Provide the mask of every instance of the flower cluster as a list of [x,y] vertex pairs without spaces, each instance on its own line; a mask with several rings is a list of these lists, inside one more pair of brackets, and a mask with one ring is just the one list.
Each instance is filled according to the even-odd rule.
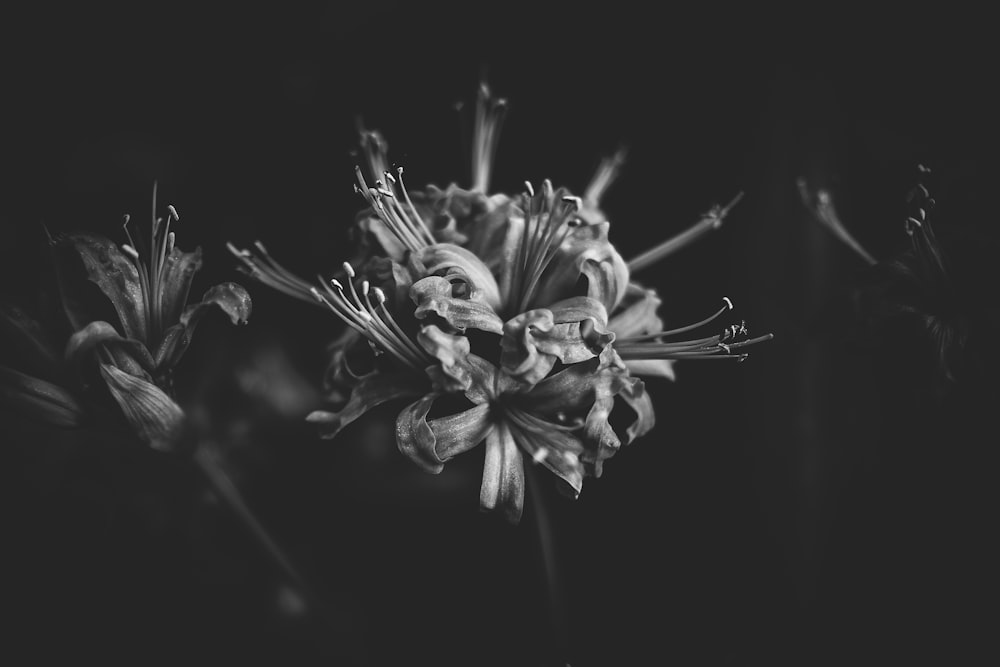
[[355,219],[363,240],[355,258],[333,277],[312,284],[278,264],[259,242],[247,250],[228,245],[248,275],[267,286],[334,312],[348,327],[333,346],[328,384],[338,409],[315,411],[307,417],[330,439],[372,407],[392,401],[402,401],[395,432],[399,449],[425,470],[437,474],[449,459],[484,442],[486,449],[480,496],[481,508],[501,512],[510,522],[518,522],[523,509],[525,457],[555,473],[565,493],[576,498],[586,476],[600,476],[604,460],[654,427],[654,409],[643,378],[673,378],[673,362],[683,359],[744,359],[746,347],[771,337],[750,338],[743,323],[718,327],[706,335],[688,334],[711,324],[733,307],[729,299],[711,318],[668,331],[657,313],[661,302],[655,291],[633,281],[630,275],[720,225],[731,207],[714,207],[696,226],[627,263],[609,240],[610,225],[600,207],[601,197],[617,176],[625,153],[604,160],[582,198],[547,181],[515,195],[488,191],[500,124],[507,106],[483,85],[479,92],[473,138],[472,187],[406,189],[402,167],[389,168],[388,145],[379,133],[361,128],[361,143],[369,173],[356,167],[357,189],[367,205]]

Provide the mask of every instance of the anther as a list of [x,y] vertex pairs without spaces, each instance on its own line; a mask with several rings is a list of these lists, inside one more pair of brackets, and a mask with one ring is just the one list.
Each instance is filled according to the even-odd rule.
[[534,189],[530,181],[525,181],[524,183],[527,191],[530,197],[534,197],[535,195]]
[[730,297],[723,297],[723,300],[731,311],[732,310],[734,309],[734,306],[732,302],[729,298]]
[[174,206],[172,205],[168,205],[167,207],[168,211],[175,221],[179,221],[179,216]]
[[356,276],[355,271],[349,262],[343,262],[343,268],[348,277],[353,278]]
[[134,259],[138,260],[139,258],[138,252],[130,245],[126,244],[122,244],[121,249],[127,254]]

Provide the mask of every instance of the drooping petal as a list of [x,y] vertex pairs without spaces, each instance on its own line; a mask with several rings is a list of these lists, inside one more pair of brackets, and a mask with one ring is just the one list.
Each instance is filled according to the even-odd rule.
[[480,301],[475,301],[468,298],[459,298],[452,295],[452,284],[448,279],[437,276],[429,276],[414,283],[410,291],[413,302],[417,304],[414,314],[416,318],[423,320],[432,314],[441,318],[449,325],[459,332],[464,332],[468,327],[498,334],[502,333],[503,323],[492,307]]
[[428,420],[426,416],[439,394],[430,394],[419,399],[402,410],[397,419],[396,433],[399,450],[426,471],[436,474],[442,470],[444,462],[454,456],[478,445],[487,435],[492,426],[489,419],[490,405],[479,405],[454,415]]
[[104,237],[87,234],[71,234],[60,239],[60,243],[68,244],[83,263],[84,269],[89,280],[97,285],[112,304],[119,319],[125,336],[143,342],[147,341],[147,307],[136,266],[113,242]]
[[480,507],[484,510],[501,512],[510,523],[516,524],[520,521],[524,500],[524,479],[523,458],[509,427],[505,421],[501,421],[486,435],[486,449],[480,495]]
[[499,309],[501,303],[498,285],[490,270],[478,257],[468,250],[457,245],[441,243],[429,246],[423,249],[419,258],[426,268],[427,275],[458,273],[468,281],[470,288],[469,298],[474,301],[481,301],[495,310]]
[[163,326],[168,326],[178,322],[188,299],[191,283],[195,273],[202,267],[202,251],[200,247],[196,247],[192,252],[184,252],[175,246],[165,260],[161,276],[161,309]]
[[75,396],[64,388],[40,378],[35,377],[4,366],[0,366],[0,405],[19,414],[60,427],[78,427],[85,421],[85,410]]
[[127,373],[110,364],[100,364],[101,373],[111,394],[121,409],[123,414],[135,433],[145,442],[158,451],[170,451],[174,449],[183,428],[184,414],[180,407],[165,393],[158,387],[150,382]]
[[426,394],[428,389],[427,383],[413,373],[393,373],[373,372],[360,379],[353,389],[347,402],[340,410],[334,411],[320,410],[314,411],[306,417],[307,421],[318,425],[320,437],[326,439],[332,439],[345,427],[374,407],[395,399],[419,396]]
[[609,376],[605,374],[603,382],[595,383],[594,390],[594,402],[586,416],[582,435],[586,446],[581,456],[582,460],[587,464],[593,477],[601,477],[603,461],[613,456],[620,449],[621,442],[608,420],[615,405],[615,396],[624,387],[620,376]]
[[199,322],[213,307],[222,311],[233,324],[245,324],[250,316],[252,304],[249,294],[240,284],[227,282],[213,286],[207,291],[199,303],[188,306],[180,316],[178,323],[166,330],[155,354],[156,368],[171,367],[176,365],[190,343]]

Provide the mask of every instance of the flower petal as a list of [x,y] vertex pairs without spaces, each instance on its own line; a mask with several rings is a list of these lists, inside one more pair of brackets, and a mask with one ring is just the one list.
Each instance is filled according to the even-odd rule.
[[468,250],[457,245],[441,243],[424,248],[419,258],[426,268],[426,275],[446,274],[457,273],[467,280],[470,288],[469,298],[486,304],[495,310],[499,309],[501,303],[498,285],[490,270],[481,259]]
[[126,337],[146,342],[147,338],[146,319],[146,305],[136,266],[113,242],[104,237],[87,234],[70,234],[60,239],[57,243],[69,245],[82,262],[88,279],[98,286],[114,307]]
[[486,449],[480,495],[480,506],[482,510],[499,511],[512,524],[519,523],[523,509],[524,497],[524,479],[523,458],[510,429],[506,422],[502,421],[486,435]]
[[161,304],[162,322],[169,325],[178,322],[180,318],[188,299],[191,283],[195,273],[202,267],[202,250],[197,246],[193,252],[184,252],[175,246],[165,260],[161,276]]
[[429,367],[428,372],[438,392],[455,392],[468,390],[472,381],[473,369],[469,366],[470,344],[466,337],[447,333],[435,325],[429,325],[422,328],[416,338],[421,347],[438,360],[441,365]]
[[184,414],[180,407],[158,387],[150,382],[125,372],[110,364],[101,363],[100,367],[101,373],[111,393],[134,432],[145,442],[158,451],[172,451],[183,428]]
[[659,332],[663,330],[663,323],[657,312],[662,302],[655,290],[645,288],[635,283],[629,283],[623,300],[612,315],[608,323],[608,327],[619,339]]
[[78,427],[85,421],[85,412],[83,407],[74,395],[62,387],[47,381],[0,365],[0,405],[27,416],[61,427]]
[[501,366],[512,377],[528,385],[534,385],[548,375],[557,360],[566,364],[574,364],[595,357],[614,340],[614,335],[606,330],[607,316],[604,306],[598,301],[585,297],[574,297],[556,303],[549,308],[532,310],[515,317],[504,324],[504,333],[501,343]]
[[64,355],[67,360],[73,363],[81,363],[92,353],[97,345],[104,344],[106,349],[114,358],[115,365],[125,372],[148,379],[154,368],[154,361],[146,347],[138,341],[125,338],[109,323],[104,321],[93,321],[72,335],[67,342]]
[[502,333],[503,323],[492,307],[482,302],[453,296],[453,287],[450,280],[437,276],[429,276],[414,283],[410,290],[411,298],[417,306],[414,312],[415,317],[422,320],[433,314],[441,318],[457,331],[464,332],[468,327],[497,334]]
[[576,499],[581,491],[585,472],[582,460],[584,445],[578,437],[562,426],[537,417],[525,410],[514,408],[508,410],[509,427],[521,449],[531,456],[534,464],[540,463],[560,478],[560,489],[566,496]]
[[441,471],[446,460],[479,444],[486,436],[492,425],[488,418],[490,406],[484,403],[457,414],[427,421],[427,414],[439,394],[430,394],[419,399],[402,410],[397,419],[397,443],[400,451],[428,472],[436,474]]
[[627,429],[627,444],[647,433],[655,426],[655,414],[651,398],[645,390],[645,386],[642,380],[638,378],[630,378],[621,389],[619,394],[623,399],[636,414],[636,419]]
[[228,282],[212,286],[204,295],[201,302],[188,306],[180,316],[178,324],[171,326],[165,333],[155,353],[156,368],[169,368],[176,365],[192,340],[195,329],[202,318],[213,307],[220,309],[230,320],[233,324],[245,324],[250,316],[252,304],[249,294],[240,284]]
[[675,380],[674,360],[664,359],[651,359],[647,360],[626,360],[625,364],[631,374],[644,377],[659,377],[671,380]]
[[395,399],[424,395],[428,388],[425,381],[411,373],[391,373],[373,372],[359,379],[354,387],[346,404],[337,411],[316,410],[306,417],[306,421],[318,424],[321,438],[330,439],[336,436],[339,431],[374,407]]
[[39,323],[17,307],[4,305],[0,307],[0,347],[3,351],[3,361],[13,364],[32,375],[51,380],[58,378],[61,374],[61,366],[59,356],[48,336]]
[[613,311],[624,297],[628,286],[629,274],[627,264],[607,238],[608,222],[580,226],[569,235],[560,247],[551,264],[542,277],[532,305],[544,305],[573,295],[581,275],[587,279],[587,296],[601,302],[609,312]]

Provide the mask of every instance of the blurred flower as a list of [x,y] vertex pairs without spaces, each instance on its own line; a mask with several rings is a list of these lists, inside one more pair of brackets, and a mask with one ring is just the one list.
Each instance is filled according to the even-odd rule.
[[[927,185],[932,170],[918,164],[916,183],[905,196],[907,211],[903,224],[909,244],[889,257],[877,260],[864,251],[858,253],[871,266],[862,275],[856,290],[859,315],[870,336],[884,338],[897,347],[909,342],[924,346],[930,353],[935,383],[940,390],[959,382],[976,379],[987,381],[996,363],[992,343],[1000,329],[1000,314],[990,293],[990,259],[996,247],[985,238],[960,234],[954,219],[949,229],[951,243],[947,252],[932,226],[932,217],[937,205]],[[803,182],[799,182],[804,201],[821,220],[833,220],[841,231],[837,234],[856,250],[860,248],[834,214],[832,195],[823,189],[812,195]]]
[[[308,418],[329,438],[371,408],[390,401],[408,400],[397,417],[396,438],[400,450],[428,472],[439,473],[447,460],[486,441],[486,450],[479,505],[516,523],[521,516],[524,493],[524,453],[553,472],[571,496],[579,495],[585,475],[600,476],[603,462],[622,445],[649,431],[654,423],[652,403],[638,374],[672,378],[673,359],[745,358],[733,351],[771,337],[748,338],[744,324],[731,326],[719,334],[676,342],[673,337],[709,323],[731,307],[731,303],[708,320],[668,332],[655,312],[660,303],[655,291],[630,282],[630,267],[607,238],[610,226],[600,207],[601,197],[616,177],[625,155],[623,150],[603,162],[582,199],[546,180],[538,191],[528,182],[520,195],[488,194],[499,126],[506,104],[480,87],[473,139],[473,187],[428,187],[412,194],[403,184],[403,169],[388,170],[388,145],[378,132],[359,128],[371,185],[358,165],[356,188],[368,205],[355,219],[361,235],[354,263],[345,263],[339,276],[312,285],[278,264],[258,241],[251,250],[229,246],[248,275],[288,295],[327,307],[350,327],[334,344],[328,385],[339,409],[314,411]],[[642,269],[720,225],[730,207],[715,209],[690,230],[636,259]],[[615,406],[625,403],[635,416],[618,434],[609,421]]]
[[[155,449],[172,450],[183,427],[184,414],[173,398],[172,371],[189,345],[197,324],[212,307],[220,309],[234,323],[245,323],[252,307],[248,293],[236,283],[224,283],[210,288],[199,303],[187,305],[192,278],[201,266],[201,249],[186,253],[176,247],[170,225],[179,219],[176,210],[170,205],[166,219],[156,216],[156,189],[154,184],[152,220],[148,228],[139,230],[133,238],[125,218],[125,230],[129,243],[119,247],[105,237],[86,233],[70,233],[51,238],[62,306],[71,331],[62,354],[43,347],[31,321],[18,311],[9,310],[2,319],[10,330],[20,332],[19,338],[36,341],[35,350],[43,363],[44,374],[39,378],[8,368],[1,368],[7,400],[34,407],[36,416],[59,425],[77,425],[83,417],[85,403],[97,411],[108,395],[135,435]],[[96,285],[103,298],[97,296],[87,284]]]

